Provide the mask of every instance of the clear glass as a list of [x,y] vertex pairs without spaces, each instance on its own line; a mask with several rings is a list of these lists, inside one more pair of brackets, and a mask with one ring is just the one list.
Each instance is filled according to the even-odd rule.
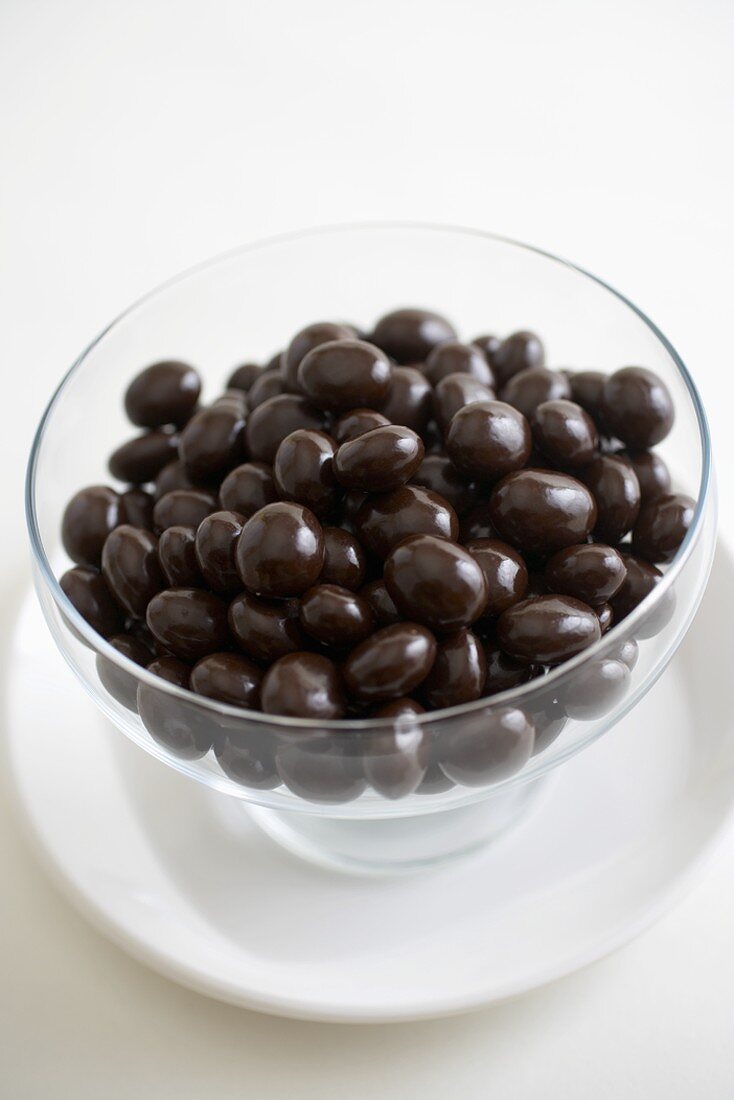
[[[189,271],[151,293],[120,316],[82,354],[54,394],[39,426],[28,469],[27,509],[36,587],[46,620],[63,655],[107,718],[142,748],[188,776],[246,804],[263,829],[304,856],[347,867],[386,870],[434,864],[502,834],[536,803],[548,774],[615,724],[639,701],[665,669],[696,612],[709,572],[715,543],[715,508],[707,420],[689,373],[670,344],[641,311],[601,281],[565,261],[524,245],[479,232],[418,225],[367,225],[324,229],[256,243]],[[477,702],[400,721],[392,719],[322,722],[271,717],[218,704],[169,685],[128,661],[91,630],[62,593],[57,579],[68,567],[60,542],[61,515],[68,499],[82,486],[110,481],[105,462],[114,444],[132,434],[123,414],[122,395],[134,373],[157,358],[182,358],[197,365],[205,381],[205,399],[220,392],[232,367],[245,360],[266,361],[298,328],[315,319],[344,319],[366,328],[383,313],[402,304],[416,304],[448,314],[464,337],[531,327],[543,336],[550,365],[611,370],[626,364],[644,364],[665,379],[675,401],[676,425],[659,449],[674,473],[675,487],[698,500],[694,521],[681,549],[653,594],[594,646],[531,684]]]

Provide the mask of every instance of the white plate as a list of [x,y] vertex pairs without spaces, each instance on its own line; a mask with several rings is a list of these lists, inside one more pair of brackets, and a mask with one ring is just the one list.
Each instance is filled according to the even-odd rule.
[[734,567],[721,550],[699,615],[669,671],[629,718],[562,768],[539,810],[514,833],[479,855],[422,876],[383,879],[354,877],[309,866],[280,849],[254,827],[239,801],[213,793],[149,757],[106,723],[58,656],[33,598],[29,596],[17,624],[7,690],[11,760],[21,803],[45,860],[76,905],[102,930],[133,955],[176,981],[223,1000],[272,1013],[319,1020],[384,1021],[424,1018],[467,1010],[534,988],[603,956],[647,927],[681,893],[724,825],[734,802],[734,726],[728,701],[733,646]]

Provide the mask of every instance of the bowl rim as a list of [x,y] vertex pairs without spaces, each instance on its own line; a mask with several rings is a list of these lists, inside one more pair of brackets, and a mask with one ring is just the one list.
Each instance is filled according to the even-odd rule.
[[33,559],[57,607],[95,653],[101,655],[142,683],[215,715],[272,727],[274,732],[282,729],[345,734],[395,728],[395,717],[319,719],[274,715],[225,704],[166,681],[124,656],[86,622],[63,591],[49,561],[41,537],[35,496],[38,462],[44,436],[65,389],[93,351],[109,333],[149,301],[174,286],[236,257],[286,243],[342,233],[385,231],[413,231],[474,237],[499,243],[537,255],[592,281],[632,311],[645,325],[670,357],[691,399],[699,431],[701,450],[701,478],[693,518],[683,541],[659,583],[632,612],[589,647],[549,671],[542,677],[491,696],[409,717],[412,727],[444,722],[487,709],[519,708],[536,693],[546,696],[555,683],[609,650],[619,627],[631,628],[666,596],[690,556],[702,529],[713,481],[711,438],[706,413],[696,386],[682,358],[662,331],[636,304],[604,280],[575,263],[549,251],[505,235],[466,226],[407,220],[381,220],[327,224],[268,236],[231,248],[186,268],[147,291],[118,314],[87,345],[64,374],[45,407],[33,438],[25,477],[25,513]]

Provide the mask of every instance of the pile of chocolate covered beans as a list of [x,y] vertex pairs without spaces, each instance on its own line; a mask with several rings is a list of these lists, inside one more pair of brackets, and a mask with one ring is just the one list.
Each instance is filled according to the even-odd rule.
[[224,394],[203,405],[198,371],[181,362],[157,362],[134,377],[124,396],[126,415],[141,432],[112,452],[108,470],[121,487],[97,485],[79,490],[63,513],[63,545],[75,564],[61,579],[61,587],[82,617],[127,659],[196,694],[253,712],[322,720],[409,715],[460,705],[530,681],[580,652],[628,614],[655,587],[691,524],[695,502],[671,491],[668,469],[653,449],[672,427],[674,411],[665,383],[645,367],[624,367],[612,373],[546,368],[543,343],[530,331],[460,342],[448,319],[420,309],[400,309],[381,318],[368,335],[347,324],[317,323],[305,327],[265,367],[248,363],[233,371]]

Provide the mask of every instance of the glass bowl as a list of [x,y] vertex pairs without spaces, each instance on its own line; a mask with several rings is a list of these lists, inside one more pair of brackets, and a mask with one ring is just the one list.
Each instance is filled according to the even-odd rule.
[[[259,242],[204,264],[166,283],[127,310],[86,349],[64,378],[43,415],[30,456],[27,483],[27,512],[36,589],[46,619],[60,651],[104,714],[139,747],[198,782],[240,801],[266,831],[299,854],[333,865],[370,870],[394,870],[431,865],[497,838],[529,811],[552,772],[616,724],[644,696],[666,667],[692,621],[707,581],[715,544],[715,502],[707,421],[691,376],[671,345],[643,313],[605,283],[565,261],[525,245],[476,231],[423,225],[359,225],[323,229]],[[202,698],[161,680],[125,658],[91,629],[64,595],[57,578],[68,568],[60,542],[61,517],[67,501],[81,486],[109,481],[105,460],[114,446],[131,434],[121,403],[127,384],[143,366],[160,359],[181,358],[200,368],[207,398],[217,396],[234,366],[245,360],[266,361],[299,327],[318,319],[346,320],[368,328],[384,311],[410,303],[449,315],[463,338],[530,328],[542,335],[550,365],[611,370],[632,363],[657,371],[671,391],[677,413],[673,429],[659,449],[673,472],[674,487],[697,500],[694,519],[683,544],[654,591],[592,647],[529,684],[461,706],[404,719],[311,721],[252,713]]]

